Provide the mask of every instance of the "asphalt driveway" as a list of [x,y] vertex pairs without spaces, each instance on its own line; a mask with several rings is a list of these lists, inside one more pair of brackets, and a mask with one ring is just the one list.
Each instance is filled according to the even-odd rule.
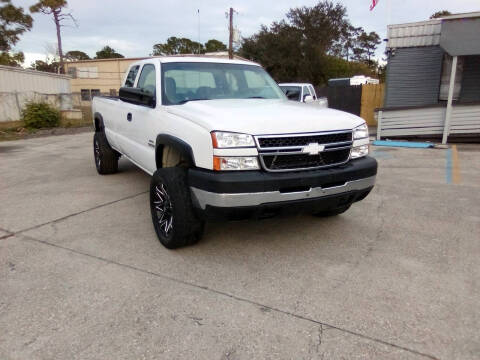
[[480,146],[466,145],[447,150],[429,149],[371,148],[380,165],[376,188],[367,198],[336,218],[322,219],[306,216],[208,224],[203,240],[195,246],[173,251],[163,248],[155,237],[150,217],[148,199],[149,176],[122,159],[118,175],[97,176],[91,148],[92,132],[0,143],[0,359],[442,359],[479,359],[480,347]]

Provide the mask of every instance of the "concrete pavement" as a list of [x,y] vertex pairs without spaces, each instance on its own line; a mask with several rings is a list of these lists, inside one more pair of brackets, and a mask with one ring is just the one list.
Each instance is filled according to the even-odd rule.
[[150,218],[147,191],[150,177],[122,159],[118,175],[102,176],[96,175],[91,148],[92,133],[0,143],[0,359],[133,359],[320,359],[476,359],[480,353],[480,263],[478,259],[480,252],[480,146],[466,145],[458,147],[459,184],[448,183],[447,150],[383,148],[374,148],[373,153],[380,165],[377,185],[371,195],[341,216],[325,219],[303,216],[253,221],[208,224],[203,240],[195,246],[173,251],[163,248],[155,237]]

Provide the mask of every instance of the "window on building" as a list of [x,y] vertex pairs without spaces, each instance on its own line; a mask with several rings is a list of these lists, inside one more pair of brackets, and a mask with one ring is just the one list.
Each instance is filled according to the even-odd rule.
[[80,78],[98,78],[98,67],[78,67],[77,70],[77,77]]
[[81,100],[84,101],[90,101],[91,99],[90,90],[88,89],[81,89]]
[[135,82],[136,77],[139,69],[139,65],[136,65],[131,68],[126,78],[124,86],[127,87],[133,87]]
[[[451,74],[453,61],[453,57],[445,53],[443,61],[440,89],[439,99],[446,101],[448,100],[448,96]],[[458,57],[454,88],[453,95],[453,100],[459,100],[462,85],[463,71],[463,57]]]
[[110,89],[109,94],[110,92],[110,96],[117,96],[117,90],[115,89]]
[[101,94],[100,90],[98,89],[91,89],[91,98],[95,97],[96,96],[100,96]]
[[75,79],[77,76],[77,68],[72,66],[68,66],[68,70],[67,71],[68,75],[73,76],[71,77]]

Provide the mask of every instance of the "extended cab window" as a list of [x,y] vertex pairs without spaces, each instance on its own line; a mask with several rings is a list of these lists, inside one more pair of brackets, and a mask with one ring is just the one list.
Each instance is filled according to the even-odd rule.
[[138,65],[134,66],[133,66],[128,73],[127,77],[126,78],[124,86],[127,87],[133,87],[135,82],[136,77],[140,66]]
[[137,85],[137,88],[139,88],[143,90],[143,91],[152,95],[156,95],[156,87],[155,66],[152,64],[147,64],[143,66]]

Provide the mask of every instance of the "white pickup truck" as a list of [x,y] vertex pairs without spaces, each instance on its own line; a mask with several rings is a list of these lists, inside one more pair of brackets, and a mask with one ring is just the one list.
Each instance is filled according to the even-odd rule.
[[289,100],[302,102],[304,103],[311,104],[323,107],[328,107],[328,99],[325,97],[320,98],[318,97],[312,84],[308,83],[278,83],[279,86],[285,94]]
[[175,248],[195,243],[201,237],[205,221],[211,219],[241,219],[251,217],[265,217],[285,212],[306,212],[319,216],[337,215],[345,211],[355,202],[364,199],[374,186],[377,169],[376,160],[368,156],[369,146],[368,129],[363,118],[339,111],[306,106],[288,100],[280,88],[261,66],[253,62],[203,57],[156,57],[136,62],[128,69],[118,98],[108,97],[93,98],[94,138],[94,157],[98,174],[111,174],[117,172],[119,159],[122,155],[152,176],[150,191],[150,206],[153,225],[160,242],[168,248]]

